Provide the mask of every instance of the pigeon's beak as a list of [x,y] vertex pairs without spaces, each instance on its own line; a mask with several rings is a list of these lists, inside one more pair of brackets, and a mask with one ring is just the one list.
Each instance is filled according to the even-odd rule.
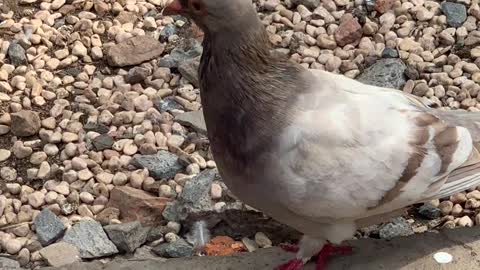
[[178,14],[182,12],[183,7],[180,1],[181,0],[171,0],[169,4],[168,3],[162,11],[162,15],[168,16],[169,15],[174,15]]

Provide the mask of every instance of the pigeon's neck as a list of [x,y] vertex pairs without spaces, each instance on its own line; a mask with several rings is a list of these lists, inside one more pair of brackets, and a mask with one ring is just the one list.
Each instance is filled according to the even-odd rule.
[[201,95],[205,118],[214,156],[222,156],[226,159],[224,166],[232,167],[231,170],[240,171],[244,168],[248,167],[248,163],[255,162],[255,158],[267,151],[275,144],[275,139],[290,122],[294,114],[297,94],[307,88],[304,77],[306,71],[299,66],[284,59],[280,59],[271,54],[268,37],[261,23],[255,28],[244,29],[243,33],[227,33],[205,36],[203,53],[199,71],[201,87]]

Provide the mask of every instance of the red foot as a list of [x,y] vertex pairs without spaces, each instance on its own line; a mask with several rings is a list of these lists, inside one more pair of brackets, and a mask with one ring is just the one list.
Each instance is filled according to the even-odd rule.
[[279,245],[284,251],[294,253],[298,252],[299,248],[298,245],[292,244],[283,243]]
[[276,270],[300,270],[302,267],[304,263],[303,262],[301,259],[293,259],[289,261],[288,262],[277,267]]
[[316,264],[316,270],[325,270],[326,263],[329,257],[336,255],[349,255],[353,253],[352,247],[346,246],[334,246],[329,243],[328,243],[323,246],[323,247],[321,251],[319,252]]

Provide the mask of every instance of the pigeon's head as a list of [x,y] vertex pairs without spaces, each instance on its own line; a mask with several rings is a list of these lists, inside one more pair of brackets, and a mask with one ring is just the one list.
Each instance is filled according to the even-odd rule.
[[255,10],[252,4],[252,0],[169,0],[163,11],[163,15],[182,15],[191,19],[207,33],[226,32],[234,32],[250,26],[249,24],[256,23],[259,21]]

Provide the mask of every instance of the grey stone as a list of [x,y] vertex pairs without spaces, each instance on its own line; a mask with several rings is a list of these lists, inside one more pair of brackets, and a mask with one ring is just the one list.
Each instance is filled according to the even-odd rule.
[[91,131],[93,131],[101,134],[105,134],[109,132],[109,127],[103,124],[99,124],[90,122],[87,122],[83,127],[86,132]]
[[299,5],[301,4],[312,10],[316,8],[320,5],[320,0],[292,0],[292,4],[293,3],[297,5]]
[[8,49],[8,55],[11,63],[15,66],[25,65],[28,63],[25,50],[17,41],[12,41]]
[[64,265],[68,265],[80,261],[80,255],[78,249],[74,246],[68,243],[64,242],[59,242],[44,248],[39,251],[43,258],[48,264],[52,266],[59,267]]
[[21,268],[19,262],[15,260],[5,257],[0,256],[0,269],[3,270],[20,270],[24,268]]
[[460,27],[465,21],[467,17],[467,13],[465,5],[459,3],[447,2],[443,2],[441,5],[441,9],[447,18],[447,24],[452,27]]
[[440,209],[431,205],[427,203],[423,205],[418,209],[418,213],[422,216],[428,219],[432,219],[431,220],[439,218],[442,214]]
[[111,148],[114,143],[114,141],[112,137],[106,134],[101,134],[93,139],[92,142],[93,145],[97,151],[101,151],[107,149],[111,149]]
[[34,135],[38,132],[41,126],[41,121],[38,113],[33,111],[23,110],[17,113],[13,113],[11,116],[11,132],[16,136],[22,137],[26,137]]
[[45,207],[36,217],[34,220],[35,229],[39,242],[44,246],[48,245],[54,242],[62,237],[66,229],[64,225],[61,221],[52,211]]
[[150,228],[147,237],[147,242],[152,242],[161,239],[166,233],[170,232],[169,228],[165,226],[155,226]]
[[198,57],[201,56],[203,49],[201,45],[197,40],[193,39],[185,39],[179,44],[170,52],[168,56],[161,58],[158,64],[160,67],[178,68],[180,64]]
[[131,159],[131,164],[138,168],[145,168],[149,170],[150,175],[156,179],[169,179],[174,177],[183,167],[178,160],[178,156],[165,150],[161,150],[155,155],[136,155]]
[[203,113],[203,109],[198,111],[194,111],[182,113],[175,116],[175,121],[185,126],[187,126],[195,129],[196,131],[205,135],[207,131],[206,125]]
[[142,67],[134,67],[132,68],[131,68],[126,76],[126,82],[132,84],[140,83],[142,82],[148,77],[150,73],[149,69]]
[[406,67],[404,63],[399,59],[380,59],[375,63],[364,71],[357,79],[359,81],[371,85],[388,88],[401,89],[406,82],[405,73]]
[[383,51],[382,53],[382,57],[385,58],[398,58],[399,56],[399,54],[397,50],[392,48],[386,47]]
[[75,225],[67,231],[62,241],[69,243],[78,248],[80,253],[80,257],[86,259],[96,258],[108,256],[118,253],[118,249],[116,247],[108,238],[105,232],[102,227],[98,222],[90,220],[84,220]]
[[178,70],[182,76],[196,87],[199,87],[199,80],[198,76],[199,60],[195,60],[185,61],[179,64],[178,69]]
[[172,57],[168,55],[169,56],[161,57],[163,58],[159,59],[158,64],[159,67],[176,68],[178,67],[178,62]]
[[135,221],[129,223],[117,224],[105,226],[104,229],[112,242],[116,245],[119,250],[128,253],[132,253],[146,241],[149,229],[142,226],[139,221]]
[[170,111],[175,110],[182,110],[184,109],[182,105],[181,105],[172,97],[167,97],[163,99],[155,102],[154,104],[155,106],[161,113]]
[[121,67],[139,64],[143,62],[148,61],[155,58],[160,56],[164,50],[164,46],[157,40],[147,35],[142,36],[135,36],[124,41],[123,42],[111,47],[107,52],[106,57],[109,65],[117,67]]
[[186,241],[181,238],[171,243],[164,243],[157,246],[152,249],[153,252],[158,255],[162,257],[170,258],[174,258],[187,257],[191,256],[193,251],[193,247],[189,245]]
[[198,214],[212,211],[213,203],[210,194],[211,185],[214,180],[219,178],[218,171],[214,169],[203,171],[195,177],[188,181],[186,183],[181,194],[175,202],[167,205],[163,213],[163,215],[166,219],[174,221],[185,220],[192,216],[194,216]]
[[69,67],[71,68],[67,68],[63,70],[62,71],[63,74],[68,75],[75,77],[79,75],[82,71],[80,68],[76,67]]
[[413,230],[408,222],[402,217],[398,217],[393,219],[392,218],[391,222],[384,224],[379,230],[379,234],[380,238],[385,239],[392,239],[396,237],[413,235]]

